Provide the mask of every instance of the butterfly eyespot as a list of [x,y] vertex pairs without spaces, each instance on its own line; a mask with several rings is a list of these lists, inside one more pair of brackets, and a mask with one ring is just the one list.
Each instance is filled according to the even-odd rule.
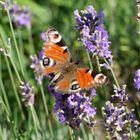
[[45,56],[43,56],[42,61],[42,65],[45,67],[50,67],[55,65],[56,64],[54,60]]
[[54,36],[54,39],[57,39],[59,36],[59,34],[54,34],[53,38]]
[[74,90],[76,90],[80,88],[81,87],[77,84],[73,85],[72,85],[71,89]]
[[69,92],[79,92],[81,89],[77,81],[75,80],[73,80],[71,84],[71,88],[70,88]]
[[49,37],[51,42],[56,43],[60,42],[62,38],[60,34],[56,31],[53,31],[49,33]]
[[44,57],[46,58],[43,58],[43,66],[48,66],[50,63],[50,59],[48,57]]
[[96,75],[94,81],[95,79],[95,83],[100,85],[105,84],[108,80],[108,78],[104,75],[101,73]]

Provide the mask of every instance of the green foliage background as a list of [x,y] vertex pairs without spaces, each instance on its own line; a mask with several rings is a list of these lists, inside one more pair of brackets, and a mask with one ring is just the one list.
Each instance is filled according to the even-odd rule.
[[[109,48],[113,51],[114,70],[119,81],[120,85],[127,84],[127,92],[135,97],[136,102],[131,104],[136,110],[137,117],[140,119],[140,112],[138,111],[139,105],[139,99],[136,95],[135,90],[133,84],[133,79],[134,73],[140,66],[140,37],[138,33],[140,29],[138,23],[136,19],[137,11],[136,2],[132,0],[78,0],[34,0],[16,0],[17,3],[22,6],[27,6],[30,10],[32,14],[32,33],[34,48],[34,53],[38,55],[43,45],[40,36],[41,31],[46,31],[48,27],[52,26],[56,28],[62,35],[67,43],[72,53],[73,57],[84,60],[84,65],[90,66],[85,62],[88,61],[85,50],[81,43],[77,41],[79,34],[75,29],[75,19],[73,13],[75,9],[79,10],[84,9],[89,5],[93,5],[97,11],[103,10],[105,14],[104,23],[105,23],[105,27],[109,34],[109,39],[111,43]],[[12,116],[15,128],[14,129],[18,135],[18,139],[31,139],[30,136],[33,132],[33,126],[31,122],[31,116],[29,112],[28,108],[23,107],[26,116],[28,116],[26,121],[21,119],[21,115],[22,116],[15,100],[14,91],[8,71],[6,59],[0,54],[0,59],[1,61],[0,66],[2,81],[0,85],[4,84],[5,90],[1,86],[0,91],[0,95],[4,91],[8,98],[12,112]],[[27,78],[34,87],[34,90],[36,94],[35,103],[35,108],[42,125],[42,133],[44,134],[44,138],[48,139],[49,135],[47,131],[48,130],[47,121],[45,117],[44,110],[42,103],[42,98],[40,94],[40,90],[34,78],[34,74],[30,67],[31,62],[30,57],[32,48],[31,47],[28,39],[28,35],[27,31],[24,27],[19,29],[15,25],[14,27],[17,41],[20,42],[19,33],[22,38],[23,47],[18,49],[23,52],[22,55],[22,62]],[[58,137],[55,139],[70,139],[67,127],[63,125],[59,124],[57,119],[53,112],[54,100],[52,96],[48,93],[47,88],[48,81],[46,79],[44,82],[44,87],[46,99],[50,113],[49,118],[52,123],[54,135]],[[12,38],[12,35],[10,29],[6,12],[1,8],[0,13],[0,31],[1,35],[0,44],[0,48],[3,47],[6,42],[8,37]],[[97,108],[97,118],[100,119],[101,115],[101,108],[110,97],[112,93],[112,83],[114,82],[110,75],[109,71],[105,73],[109,76],[110,81],[108,85],[107,94],[105,95],[102,93],[97,96],[93,103]],[[3,109],[0,109],[0,127],[1,135],[9,138],[12,134],[6,118]],[[14,81],[17,91],[20,97],[21,90],[19,88],[19,84],[13,68],[10,64]],[[16,62],[17,57],[12,45],[12,56],[14,60],[15,65],[19,68],[17,61]],[[74,133],[76,136],[84,134],[82,130]],[[96,62],[93,61],[96,71]],[[88,132],[87,127],[84,131]],[[12,42],[13,45],[13,39]]]

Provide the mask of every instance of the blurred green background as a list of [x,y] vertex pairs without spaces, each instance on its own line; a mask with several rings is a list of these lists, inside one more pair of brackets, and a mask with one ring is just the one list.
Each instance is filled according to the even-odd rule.
[[[110,48],[113,54],[113,61],[114,63],[113,68],[118,80],[119,80],[120,85],[127,84],[127,93],[134,95],[135,91],[133,84],[133,79],[134,73],[140,66],[140,36],[137,32],[140,30],[139,25],[136,19],[137,12],[136,1],[130,0],[126,1],[122,0],[71,0],[16,0],[17,4],[23,6],[28,7],[31,12],[32,16],[32,34],[35,54],[39,54],[43,44],[40,37],[41,32],[46,31],[48,27],[52,26],[56,28],[61,34],[64,38],[72,53],[75,54],[78,59],[82,58],[85,63],[84,65],[89,65],[85,62],[88,61],[86,54],[85,49],[82,45],[78,40],[79,34],[75,29],[75,20],[73,12],[76,9],[80,10],[85,9],[89,5],[93,5],[97,12],[103,10],[105,14],[104,22],[105,24],[105,28],[109,34],[109,39],[111,43]],[[22,57],[22,62],[27,72],[26,74],[29,80],[34,87],[34,90],[36,94],[35,103],[35,107],[39,116],[42,120],[42,125],[45,119],[43,112],[43,107],[41,98],[40,91],[35,81],[33,72],[30,68],[31,61],[30,58],[31,53],[30,52],[31,47],[33,47],[29,45],[27,29],[24,27],[20,29],[20,34],[22,37],[23,48],[18,48],[25,53]],[[21,127],[23,125],[23,121],[20,122],[20,117],[15,117],[20,115],[20,111],[16,108],[17,104],[13,93],[13,88],[9,76],[5,59],[1,54],[1,63],[0,67],[2,72],[2,79],[10,104],[10,106],[15,116],[14,118],[17,125]],[[1,33],[0,48],[3,47],[2,39],[5,43],[9,37],[12,38],[7,15],[5,11],[1,7],[0,12],[0,31]],[[47,88],[48,81],[45,79],[44,84],[45,94],[48,106],[49,106],[49,111],[53,126],[56,128],[62,127],[62,132],[64,132],[66,127],[59,124],[59,122],[54,119],[53,109],[54,101],[53,97],[48,93]],[[108,94],[104,96],[103,94],[98,96],[93,103],[100,111],[97,112],[97,114],[101,114],[101,108],[104,104],[107,99],[109,99],[112,91],[112,89],[107,89]],[[0,111],[0,123],[7,128],[4,112]],[[16,87],[18,92],[20,93],[19,84],[17,81],[14,70],[11,65],[12,75],[14,76],[14,80],[17,85]],[[108,85],[109,88],[112,88],[112,82],[114,82],[109,71],[105,72],[109,77],[110,81]],[[19,33],[18,29],[14,25],[14,29],[16,36],[17,41],[21,42],[18,37]],[[12,51],[13,58],[15,59],[15,65],[19,67],[16,63],[16,56],[14,51]],[[137,106],[133,106],[134,108],[138,108],[138,102]],[[138,117],[140,118],[137,110],[136,112]],[[44,126],[44,134],[45,132],[46,126]],[[57,134],[63,134],[58,131]],[[1,93],[3,89],[0,89]],[[97,62],[92,62],[95,64]],[[140,99],[135,99],[138,101]],[[13,43],[13,39],[11,42]],[[54,123],[57,122],[57,124]]]

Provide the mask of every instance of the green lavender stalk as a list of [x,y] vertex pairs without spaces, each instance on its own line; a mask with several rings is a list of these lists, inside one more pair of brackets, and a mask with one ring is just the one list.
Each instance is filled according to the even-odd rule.
[[103,59],[108,66],[111,72],[114,79],[115,83],[116,84],[119,89],[120,87],[118,83],[117,79],[112,68],[108,62],[104,57]]
[[71,140],[75,140],[75,137],[74,132],[69,126],[69,129]]
[[88,59],[90,66],[91,70],[93,70],[93,66],[92,63],[89,52],[88,52],[86,48],[86,51]]
[[[18,38],[18,42],[20,54],[21,59],[23,60],[24,58],[24,52],[23,45],[22,34],[21,30],[17,27]],[[24,62],[22,62],[23,66],[22,64],[23,68],[24,73],[25,72],[24,75],[25,73],[24,77],[27,81],[28,77],[27,79],[27,73],[25,71],[27,71],[26,68],[26,64],[25,66]]]
[[3,97],[8,110],[10,113],[11,115],[11,111],[9,103],[6,92],[2,79],[0,79],[0,87],[2,91]]
[[[21,61],[20,54],[19,52],[17,43],[14,31],[13,26],[11,20],[10,13],[9,15],[9,11],[7,8],[6,11],[8,16],[10,27],[12,34],[12,36],[14,41],[15,47],[17,54],[20,66],[21,72],[24,78],[25,78],[25,76],[23,68]],[[40,128],[40,126],[38,125],[40,125],[38,120],[37,117],[36,112],[33,106],[32,105],[31,110],[32,114],[35,127],[36,128]],[[37,129],[35,129],[37,134],[38,137],[39,135]]]
[[[45,110],[46,116],[49,117],[48,107],[45,99],[45,96],[42,84],[41,83],[40,88],[42,97]],[[53,138],[54,137],[53,133],[52,126],[50,119],[48,119],[48,123],[50,131],[51,137]]]
[[39,131],[40,129],[40,124],[38,119],[33,105],[31,105],[30,108],[31,113],[33,118],[33,122],[34,124],[35,130],[37,137],[38,140],[40,137]]
[[14,42],[14,44],[16,51],[19,62],[20,67],[22,75],[24,76],[24,73],[21,60],[19,52],[17,43],[14,31],[11,19],[9,11],[9,9],[6,9],[6,10],[8,17],[10,27],[12,35]]
[[30,49],[29,47],[30,51],[30,54],[35,54],[33,41],[31,28],[29,28],[28,30],[27,28],[27,32],[29,41]]
[[[21,111],[23,111],[21,104],[21,102],[19,98],[19,96],[17,92],[14,80],[10,66],[10,64],[8,60],[8,58],[9,58],[11,62],[16,74],[19,81],[20,82],[21,82],[21,78],[20,77],[17,69],[15,65],[11,56],[11,52],[9,50],[9,55],[10,55],[7,59],[7,56],[3,56],[5,57],[6,64],[8,69],[8,72],[10,76],[11,81],[15,95],[18,105]],[[3,45],[4,46],[6,46],[7,47],[3,39],[2,34],[1,32],[1,34]],[[24,117],[23,112],[22,114],[23,119]],[[11,46],[10,47],[11,49]]]
[[[9,108],[7,108],[7,106],[4,102],[0,94],[0,105],[1,103],[8,117],[10,116],[11,112],[10,113]],[[2,74],[1,67],[0,68],[0,81],[2,81],[1,78],[2,78]],[[1,64],[1,56],[0,58],[0,66]],[[2,88],[1,87],[1,89],[2,89]],[[4,94],[4,93],[3,92],[3,94]],[[6,98],[6,100],[7,100],[7,99]],[[9,105],[9,104],[8,103],[8,105]]]

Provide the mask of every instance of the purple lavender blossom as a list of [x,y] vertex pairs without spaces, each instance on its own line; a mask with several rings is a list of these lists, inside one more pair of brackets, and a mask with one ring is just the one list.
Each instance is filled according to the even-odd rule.
[[42,84],[43,76],[42,71],[42,67],[40,61],[40,60],[35,54],[34,56],[30,56],[31,60],[32,60],[32,64],[29,66],[34,70],[35,74],[35,78],[37,82],[37,83],[41,85]]
[[46,40],[46,32],[42,32],[40,35],[40,37],[44,43]]
[[134,80],[134,84],[135,88],[139,91],[140,94],[140,69],[139,69],[135,72]]
[[78,129],[80,127],[80,123],[83,121],[85,121],[86,122],[88,126],[93,126],[94,122],[93,119],[96,113],[96,108],[94,108],[92,107],[92,103],[91,101],[95,95],[96,91],[94,90],[92,90],[92,94],[91,94],[88,96],[84,93],[81,92],[72,94],[66,94],[56,93],[58,92],[53,93],[53,95],[55,98],[55,106],[54,110],[55,112],[58,116],[61,123],[69,125],[70,127],[74,129]]
[[[126,102],[128,102],[128,96],[126,94],[126,90],[125,92],[126,85],[123,85],[122,88],[120,88],[114,87],[114,89],[115,95],[112,95],[113,103],[112,103],[109,101],[107,101],[105,107],[102,108],[104,113],[105,125],[107,131],[109,136],[113,139],[124,139],[122,138],[131,139],[130,128],[133,133],[139,131],[140,124],[136,119],[136,117],[134,113],[134,109],[128,110],[127,105],[126,107]],[[117,100],[117,104],[116,102]]]
[[29,29],[31,28],[31,16],[30,11],[26,8],[21,8],[19,5],[15,4],[14,3],[13,7],[10,8],[10,14],[13,21],[13,22],[17,24],[17,26],[22,27],[22,26],[26,26],[28,30]]
[[22,95],[23,95],[22,101],[24,102],[25,106],[30,106],[34,104],[34,99],[33,86],[32,88],[30,84],[29,83],[28,81],[28,83],[22,82],[20,87],[23,91]]
[[106,58],[111,64],[112,60],[112,53],[109,49],[109,44],[110,42],[108,40],[108,33],[104,28],[103,22],[102,19],[104,16],[103,12],[101,11],[98,15],[92,6],[88,6],[86,10],[78,12],[78,10],[75,10],[74,13],[76,20],[77,24],[76,27],[79,32],[80,30],[80,32],[82,36],[81,40],[84,45],[89,52],[95,55],[97,55],[103,58]]
[[6,0],[5,2],[1,1],[0,2],[0,3],[5,10],[10,8],[11,0]]
[[114,84],[114,92],[115,94],[110,97],[112,97],[112,101],[118,103],[122,105],[128,102],[129,98],[130,99],[126,93],[126,85],[122,85],[122,88],[117,88]]

